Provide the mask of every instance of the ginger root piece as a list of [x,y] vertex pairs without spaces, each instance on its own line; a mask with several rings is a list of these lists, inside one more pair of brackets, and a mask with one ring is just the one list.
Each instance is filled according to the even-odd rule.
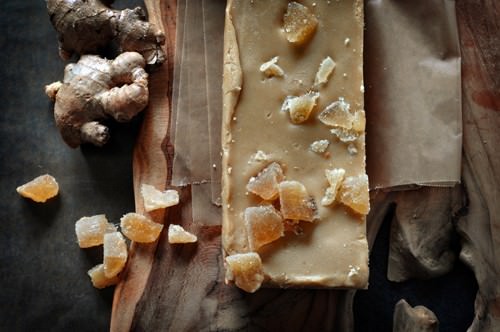
[[57,196],[59,190],[59,186],[55,178],[50,175],[46,174],[35,178],[27,183],[16,188],[16,190],[22,197],[29,198],[34,201],[40,203],[44,203],[49,199],[53,197]]
[[63,139],[69,146],[75,148],[84,143],[91,143],[98,146],[104,145],[109,137],[108,128],[97,121],[109,117],[121,122],[129,121],[147,106],[149,97],[148,90],[148,73],[144,70],[145,64],[144,58],[138,52],[127,52],[120,54],[115,60],[109,60],[93,55],[83,55],[76,64],[68,64],[65,69],[64,79],[61,85],[57,82],[46,86],[46,93],[55,100],[54,113],[56,124],[60,131]]
[[47,8],[51,22],[58,34],[60,56],[64,59],[69,59],[73,53],[84,54],[95,54],[113,41],[118,42],[120,52],[135,51],[141,53],[148,65],[158,65],[164,62],[165,56],[162,46],[165,42],[165,37],[162,31],[155,25],[146,21],[145,13],[139,6],[134,9],[115,10],[108,7],[113,1],[89,0],[47,0]]

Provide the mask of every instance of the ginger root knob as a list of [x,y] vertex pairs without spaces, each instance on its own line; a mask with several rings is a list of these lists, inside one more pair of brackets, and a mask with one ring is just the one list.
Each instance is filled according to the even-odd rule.
[[56,124],[65,142],[71,147],[75,148],[84,143],[91,143],[98,146],[104,145],[109,137],[109,129],[98,121],[110,117],[120,122],[129,121],[148,105],[148,75],[144,68],[146,64],[142,55],[136,52],[125,52],[112,61],[93,55],[83,55],[77,63],[66,65],[63,83],[56,82],[46,86],[46,94],[55,101],[54,112]]

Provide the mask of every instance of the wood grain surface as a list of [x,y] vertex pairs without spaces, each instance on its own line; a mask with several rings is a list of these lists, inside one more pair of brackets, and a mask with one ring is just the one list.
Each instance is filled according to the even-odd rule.
[[[175,246],[169,245],[164,231],[157,243],[150,245],[133,245],[127,268],[122,281],[115,291],[111,324],[111,331],[168,331],[214,330],[221,331],[246,330],[343,330],[353,330],[352,307],[354,292],[326,290],[297,290],[263,289],[255,294],[247,294],[224,284],[220,244],[220,226],[204,226],[192,222],[190,188],[186,187],[180,191],[182,204],[154,217],[159,222],[181,224],[198,234],[198,244]],[[462,54],[463,126],[464,134],[463,185],[457,188],[436,190],[420,189],[411,193],[371,192],[372,208],[368,221],[369,242],[373,244],[379,227],[396,205],[397,227],[394,237],[413,227],[410,222],[414,211],[424,209],[426,216],[433,216],[433,222],[442,224],[449,233],[458,231],[462,238],[461,258],[472,268],[478,280],[479,288],[476,304],[476,317],[472,326],[472,331],[492,331],[499,328],[500,314],[499,256],[500,244],[500,155],[498,147],[500,139],[500,3],[495,0],[477,2],[462,0],[456,2]],[[151,97],[134,154],[134,183],[137,211],[144,212],[138,189],[142,183],[149,183],[159,187],[167,187],[171,174],[170,170],[173,153],[168,134],[174,57],[176,8],[175,0],[163,1],[145,0],[151,19],[165,30],[167,63],[151,76]],[[393,269],[404,269],[403,278],[440,275],[449,271],[452,263],[440,264],[440,256],[429,250],[422,256],[411,251],[411,241],[399,241],[399,249],[405,250],[418,261],[432,256],[435,263],[410,270],[393,262]],[[442,237],[424,236],[417,239],[418,243],[432,247],[432,243],[444,241]],[[441,254],[446,252],[446,246],[440,249]]]

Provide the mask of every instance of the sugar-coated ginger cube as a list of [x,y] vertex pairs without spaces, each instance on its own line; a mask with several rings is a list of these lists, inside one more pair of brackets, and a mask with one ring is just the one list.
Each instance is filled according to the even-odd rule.
[[299,124],[307,121],[311,113],[315,107],[317,100],[320,94],[316,92],[309,92],[305,94],[300,96],[288,96],[284,101],[281,110],[289,112],[291,122],[295,124]]
[[338,127],[348,129],[352,129],[353,120],[353,116],[350,110],[350,104],[345,101],[344,98],[340,97],[339,100],[335,101],[327,106],[318,116],[318,119],[324,124],[331,127]]
[[143,215],[136,213],[126,213],[121,219],[120,225],[122,233],[128,238],[133,241],[141,243],[150,243],[155,241],[159,236],[163,228],[163,225],[155,222]]
[[316,205],[314,200],[308,193],[304,185],[297,181],[282,181],[279,185],[280,211],[284,219],[299,220],[311,222],[318,218]]
[[141,194],[143,198],[144,204],[145,209],[147,212],[176,205],[179,203],[179,196],[177,190],[169,190],[161,191],[155,188],[154,186],[146,184],[141,184]]
[[329,170],[325,170],[325,175],[330,186],[326,189],[325,194],[321,201],[322,206],[327,206],[333,204],[336,199],[338,192],[346,173],[344,169],[339,168]]
[[363,215],[367,215],[369,211],[370,207],[369,200],[369,192],[368,177],[365,173],[361,175],[346,177],[343,182],[340,188],[339,194],[339,198],[340,202],[349,207],[354,211],[358,213]]
[[318,140],[313,142],[310,146],[310,150],[316,153],[325,153],[330,143],[330,141],[325,139],[326,140]]
[[105,215],[103,214],[93,216],[80,218],[75,224],[75,232],[77,237],[78,243],[81,248],[87,248],[103,244],[104,234],[110,230],[113,225],[109,223]]
[[353,118],[352,129],[356,131],[357,132],[364,132],[365,130],[366,124],[366,120],[365,111],[363,110],[359,110],[354,113]]
[[171,244],[175,244],[192,243],[197,242],[197,236],[185,230],[182,226],[178,225],[170,224],[168,230],[168,242]]
[[332,74],[336,66],[336,64],[331,57],[327,56],[327,57],[323,59],[316,74],[314,83],[314,87],[318,87],[322,85],[327,83],[331,74]]
[[279,164],[275,162],[270,164],[260,172],[255,177],[251,177],[247,185],[247,190],[252,193],[256,194],[265,200],[272,200],[277,198],[278,194],[278,184],[284,180],[283,170]]
[[262,264],[260,257],[257,253],[253,252],[236,254],[225,257],[227,272],[227,279],[234,281],[237,287],[249,293],[253,293],[259,289],[264,279]]
[[107,278],[111,278],[117,275],[122,271],[125,266],[127,260],[128,254],[127,249],[127,245],[123,236],[120,232],[113,232],[111,233],[107,233],[104,235],[103,250],[104,253],[103,258],[103,264],[104,274]]
[[103,264],[99,264],[88,270],[87,274],[90,278],[92,283],[94,287],[100,289],[115,285],[119,282],[120,279],[116,276],[109,278],[105,276],[104,271],[104,266]]
[[284,76],[284,72],[282,68],[277,64],[279,57],[277,56],[275,57],[274,57],[270,60],[262,64],[259,69],[267,78],[276,77],[280,77]]
[[286,39],[292,44],[301,45],[309,41],[315,32],[318,24],[318,20],[312,12],[305,6],[294,1],[289,3],[283,18],[283,28]]
[[261,247],[278,239],[284,235],[284,228],[283,219],[280,213],[271,205],[265,205],[263,206],[249,207],[244,210],[244,219],[248,237],[249,245],[251,251],[256,251]]
[[59,186],[55,178],[48,174],[44,174],[16,188],[16,191],[22,196],[30,199],[36,202],[43,203],[49,199],[57,196],[59,190]]

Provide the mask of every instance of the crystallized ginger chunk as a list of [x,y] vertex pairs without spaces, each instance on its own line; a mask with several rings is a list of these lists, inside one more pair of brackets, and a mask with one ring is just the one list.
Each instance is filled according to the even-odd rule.
[[317,140],[319,141],[314,141],[310,146],[310,150],[316,153],[325,153],[330,143],[330,141],[326,140]]
[[318,24],[318,20],[310,10],[305,6],[296,2],[290,2],[288,5],[287,10],[283,18],[283,28],[286,38],[290,43],[298,45],[304,44],[306,42],[312,37]]
[[284,228],[283,219],[280,213],[272,205],[265,205],[267,206],[249,207],[244,210],[244,219],[249,241],[250,250],[256,251],[261,247],[276,240],[284,235]]
[[16,189],[19,194],[24,197],[40,203],[46,202],[49,199],[56,196],[58,194],[59,188],[58,184],[54,177],[48,174],[40,176],[25,184],[20,186]]
[[366,123],[366,119],[364,110],[359,110],[355,112],[353,116],[352,129],[358,132],[363,132],[365,131]]
[[322,85],[327,83],[330,76],[334,70],[336,66],[336,64],[331,57],[328,56],[324,59],[323,59],[316,74],[314,83],[314,87],[318,87]]
[[197,237],[193,234],[185,230],[182,226],[178,225],[170,224],[168,230],[168,241],[171,245],[172,244],[193,243],[197,241]]
[[90,278],[92,283],[95,288],[101,289],[110,286],[115,285],[119,282],[119,278],[116,276],[109,278],[105,276],[104,271],[104,266],[103,264],[99,264],[88,270],[87,274]]
[[345,205],[349,207],[356,212],[360,214],[364,215],[368,214],[370,208],[369,203],[369,195],[368,176],[365,174],[356,176],[352,176],[345,178],[340,188],[339,195],[339,200]]
[[317,218],[317,208],[314,200],[308,193],[304,185],[297,181],[284,181],[279,184],[279,193],[281,213],[284,219],[301,220],[310,222]]
[[136,213],[129,213],[124,215],[121,219],[120,226],[123,234],[128,238],[133,241],[141,243],[150,243],[155,241],[159,236],[163,228],[163,224],[159,224],[140,214]]
[[127,259],[128,255],[127,250],[127,246],[125,240],[120,232],[113,232],[104,234],[103,251],[104,251],[103,262],[104,275],[108,278],[112,278],[122,271],[125,266]]
[[358,139],[359,135],[359,133],[352,129],[338,128],[334,128],[329,131],[333,134],[333,135],[337,137],[341,142],[348,143],[352,142]]
[[179,204],[179,196],[177,190],[171,190],[161,191],[155,188],[154,186],[146,184],[142,184],[141,189],[141,194],[143,198],[144,204],[145,209],[147,212],[162,208],[165,208]]
[[260,70],[267,78],[276,77],[280,77],[284,76],[284,72],[282,68],[276,63],[279,59],[278,55],[270,60],[264,63],[260,66]]
[[325,170],[325,175],[330,186],[326,189],[325,194],[321,201],[322,206],[327,206],[333,204],[337,196],[338,191],[341,184],[344,179],[345,174],[345,170],[340,168],[340,169]]
[[87,248],[103,244],[104,234],[108,232],[112,229],[115,231],[114,226],[107,221],[105,214],[88,217],[83,217],[78,220],[75,224],[75,232],[77,237],[78,243],[81,248]]
[[284,101],[281,110],[289,112],[291,122],[295,124],[299,124],[305,122],[309,117],[312,111],[316,105],[316,102],[320,94],[316,92],[309,92],[305,94],[300,96],[288,96]]
[[345,102],[344,98],[340,97],[339,100],[334,102],[329,105],[318,115],[318,119],[324,124],[331,127],[339,127],[347,129],[351,129],[353,122],[353,116],[350,110],[350,103]]
[[259,289],[264,279],[262,264],[260,257],[257,253],[253,252],[237,254],[227,256],[225,259],[227,267],[228,280],[234,280],[237,287],[247,292],[252,293]]
[[257,195],[266,200],[272,200],[277,198],[278,194],[278,184],[284,180],[283,170],[279,164],[274,162],[268,166],[261,171],[256,177],[251,177],[247,185],[247,190]]

